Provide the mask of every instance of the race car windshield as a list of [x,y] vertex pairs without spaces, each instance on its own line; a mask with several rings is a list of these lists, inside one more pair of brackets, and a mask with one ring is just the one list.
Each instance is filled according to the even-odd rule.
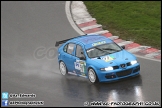
[[114,53],[122,50],[117,44],[113,43],[107,43],[109,44],[104,44],[96,46],[86,50],[87,54],[89,57],[89,58],[93,58],[103,56],[105,55]]

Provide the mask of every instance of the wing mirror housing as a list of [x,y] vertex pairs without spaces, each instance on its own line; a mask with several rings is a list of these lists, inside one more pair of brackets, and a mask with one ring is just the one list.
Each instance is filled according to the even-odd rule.
[[82,57],[81,55],[80,60],[86,60],[86,57],[85,57],[83,52],[81,52]]
[[120,47],[124,48],[122,49],[125,49],[125,46],[124,45]]
[[80,60],[86,60],[86,58],[84,57],[80,57]]

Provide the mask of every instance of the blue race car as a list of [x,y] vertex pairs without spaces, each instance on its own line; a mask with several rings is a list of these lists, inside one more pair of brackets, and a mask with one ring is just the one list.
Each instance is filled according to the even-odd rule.
[[58,49],[58,56],[59,68],[62,75],[71,74],[83,77],[88,78],[91,83],[104,82],[108,82],[118,80],[120,79],[139,75],[140,71],[140,65],[135,56],[127,51],[125,50],[125,46],[120,46],[117,44],[112,40],[106,37],[99,35],[82,35],[84,36],[80,36],[60,41],[57,41],[55,45],[56,47],[60,44],[62,44]]

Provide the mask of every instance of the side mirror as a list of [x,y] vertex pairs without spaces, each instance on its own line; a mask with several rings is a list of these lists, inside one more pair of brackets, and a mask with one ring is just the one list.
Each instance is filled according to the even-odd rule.
[[80,57],[80,60],[86,60],[86,58],[84,57]]
[[81,50],[81,56],[79,57],[81,61],[82,60],[86,60],[86,57],[85,57],[83,52]]
[[122,49],[125,49],[125,46],[124,45],[120,47],[124,48]]

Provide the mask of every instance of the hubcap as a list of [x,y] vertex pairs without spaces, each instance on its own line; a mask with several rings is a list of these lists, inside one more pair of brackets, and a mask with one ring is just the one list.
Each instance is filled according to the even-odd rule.
[[60,71],[64,76],[66,73],[66,68],[64,63],[62,62],[60,62]]
[[92,83],[94,83],[96,79],[96,77],[94,72],[91,68],[89,71],[89,78]]

